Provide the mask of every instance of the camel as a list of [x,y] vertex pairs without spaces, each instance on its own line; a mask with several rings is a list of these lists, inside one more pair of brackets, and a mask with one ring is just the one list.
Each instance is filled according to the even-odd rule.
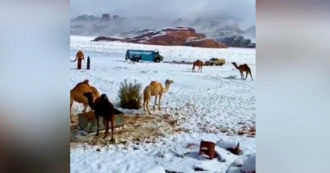
[[202,72],[203,62],[204,61],[196,60],[197,61],[193,62],[192,72],[196,72],[195,67],[196,66],[198,66],[198,73],[199,71]]
[[84,53],[80,50],[79,50],[76,55],[76,57],[74,61],[71,62],[75,62],[78,58],[77,66],[77,69],[81,69],[81,64],[83,59],[84,61]]
[[72,111],[73,100],[74,101],[84,104],[84,107],[83,112],[86,112],[88,104],[88,100],[83,94],[87,92],[92,92],[95,99],[96,98],[100,96],[100,94],[96,88],[90,85],[88,80],[83,80],[85,81],[78,83],[72,90],[71,88],[70,95],[70,119],[72,124],[73,122],[71,110]]
[[168,78],[165,82],[165,89],[160,82],[152,81],[144,90],[144,98],[143,107],[144,111],[148,110],[148,114],[152,114],[150,112],[149,106],[149,102],[152,96],[155,96],[155,104],[153,108],[155,110],[157,102],[157,97],[158,99],[158,107],[160,111],[161,109],[161,101],[162,95],[168,92],[170,86],[173,82],[172,80],[168,80]]
[[103,121],[105,129],[105,134],[103,138],[104,139],[106,138],[108,133],[109,127],[109,120],[111,123],[111,133],[112,133],[111,137],[111,141],[114,141],[113,135],[114,127],[114,122],[115,110],[113,105],[108,99],[106,95],[107,94],[103,94],[99,97],[95,99],[95,97],[93,97],[93,93],[89,92],[83,94],[88,100],[89,105],[94,111],[97,123],[97,129],[96,136],[100,135],[99,134],[99,117],[101,116],[103,119]]
[[[237,69],[240,71],[241,77],[242,80],[246,80],[248,75],[249,73],[251,78],[253,81],[252,73],[251,75],[251,70],[247,64],[244,64],[237,66],[236,62],[232,62],[232,63],[235,67]],[[244,72],[246,72],[246,75],[244,79],[244,76],[243,72]]]

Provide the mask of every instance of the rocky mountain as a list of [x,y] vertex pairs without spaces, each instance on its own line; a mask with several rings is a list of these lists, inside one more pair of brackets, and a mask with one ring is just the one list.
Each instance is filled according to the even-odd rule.
[[229,47],[240,47],[251,48],[255,48],[256,46],[255,42],[254,44],[250,39],[245,38],[241,35],[231,35],[233,36],[222,37],[216,38],[216,41],[221,42]]
[[173,25],[178,26],[187,26],[192,27],[201,32],[206,34],[207,36],[212,38],[223,37],[227,37],[235,35],[241,35],[251,40],[255,40],[256,35],[255,32],[255,26],[253,25],[246,29],[241,29],[241,28],[238,24],[231,21],[224,20],[205,17],[199,17],[192,19],[188,19],[178,18],[173,21]]
[[[238,24],[233,22],[222,19],[217,19],[206,17],[184,18],[177,18],[172,20],[162,19],[162,20],[150,17],[123,17],[116,15],[104,14],[100,16],[88,15],[82,15],[72,19],[71,22],[71,34],[76,35],[87,35],[102,36],[122,39],[131,38],[128,40],[138,37],[137,38],[150,35],[161,32],[160,28],[184,26],[185,27],[193,28],[212,40],[206,40],[210,43],[213,42],[212,39],[225,43],[228,47],[242,47],[241,45],[246,45],[247,41],[255,42],[255,27],[254,25],[244,30],[239,27]],[[165,42],[162,37],[151,39],[156,44],[170,44],[161,42]],[[246,40],[241,44],[237,44],[239,38],[233,43],[234,38],[239,36],[241,36]],[[172,36],[170,34],[165,37],[168,39],[180,39],[178,35]],[[197,43],[206,42],[205,37]],[[202,38],[197,38],[195,41],[197,40]],[[249,46],[242,46],[247,47]]]
[[180,45],[196,47],[220,48],[224,48],[227,46],[213,39],[209,38],[207,38],[205,34],[199,33],[196,32],[195,29],[187,27],[176,27],[174,28],[166,28],[159,30],[146,30],[140,35],[130,38],[124,38],[124,39],[108,37],[98,37],[93,40],[96,41],[120,41],[125,42],[145,44],[160,45]]

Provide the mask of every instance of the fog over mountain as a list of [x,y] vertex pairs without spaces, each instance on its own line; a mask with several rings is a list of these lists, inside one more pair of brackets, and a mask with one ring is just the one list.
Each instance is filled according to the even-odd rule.
[[[199,32],[205,33],[208,37],[218,37],[236,34],[242,35],[255,41],[255,1],[210,0],[141,0],[137,1],[131,0],[71,0],[71,33],[79,35],[100,35],[124,37],[133,35],[146,29],[157,29],[166,27],[185,26],[193,27]],[[104,14],[108,14],[111,16],[102,16]]]

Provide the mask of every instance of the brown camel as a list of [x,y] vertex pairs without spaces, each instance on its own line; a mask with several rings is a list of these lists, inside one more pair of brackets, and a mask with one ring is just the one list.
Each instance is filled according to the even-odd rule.
[[[251,78],[253,81],[252,73],[251,75],[251,70],[247,64],[244,64],[237,66],[238,65],[234,62],[231,63],[235,66],[236,70],[237,68],[240,72],[242,81],[243,80],[246,80],[248,75],[249,73]],[[246,72],[246,75],[244,79],[244,76],[243,72],[244,72]]]
[[84,107],[83,112],[86,112],[88,104],[89,104],[88,100],[83,94],[87,92],[89,92],[93,93],[93,98],[97,99],[100,95],[100,94],[96,88],[90,85],[89,86],[88,80],[83,80],[85,81],[78,83],[72,90],[71,88],[70,95],[70,119],[72,124],[73,122],[71,110],[72,111],[73,100],[74,101],[84,104]]
[[167,92],[168,92],[170,86],[173,82],[172,80],[168,80],[168,78],[165,82],[165,89],[160,82],[152,81],[144,90],[144,98],[143,107],[144,111],[148,110],[148,114],[152,114],[150,112],[149,106],[149,102],[152,96],[155,96],[155,104],[153,108],[155,110],[157,102],[157,97],[159,97],[158,100],[158,107],[160,111],[161,109],[161,99],[163,94]]
[[76,55],[76,57],[74,61],[72,62],[74,62],[78,59],[77,65],[77,69],[81,69],[81,64],[83,59],[84,61],[84,53],[80,50],[79,50]]
[[199,71],[202,72],[203,62],[204,61],[196,60],[197,61],[193,62],[192,72],[196,72],[195,67],[196,66],[198,66],[198,73]]

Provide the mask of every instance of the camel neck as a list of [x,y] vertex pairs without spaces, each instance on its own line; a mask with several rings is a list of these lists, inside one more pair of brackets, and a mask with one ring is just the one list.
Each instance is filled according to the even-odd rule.
[[93,103],[93,98],[91,97],[87,97],[89,105],[91,108],[94,106]]
[[163,89],[163,93],[164,93],[168,92],[169,88],[169,85],[165,85],[167,86]]

